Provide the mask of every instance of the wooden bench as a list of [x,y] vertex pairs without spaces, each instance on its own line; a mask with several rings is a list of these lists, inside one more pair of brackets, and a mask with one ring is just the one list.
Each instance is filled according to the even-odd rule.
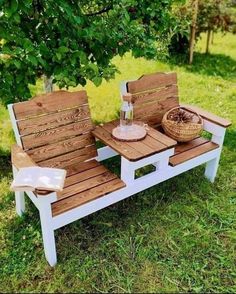
[[[15,175],[20,168],[32,166],[53,167],[63,168],[67,170],[67,176],[65,182],[64,190],[60,193],[50,193],[46,191],[26,192],[38,209],[40,214],[41,224],[45,253],[48,262],[52,266],[56,264],[56,252],[54,234],[54,230],[74,220],[73,209],[84,205],[89,202],[102,196],[113,192],[124,187],[125,183],[95,159],[97,156],[97,151],[95,145],[95,140],[91,133],[93,126],[91,119],[86,92],[84,91],[70,93],[65,91],[59,91],[52,93],[36,97],[29,101],[14,104],[8,106],[17,143],[17,145],[12,146],[12,156],[13,174]],[[17,214],[21,215],[25,211],[24,192],[15,192]],[[76,219],[90,213],[85,209],[82,213],[76,214]],[[65,213],[73,211],[70,215]]]
[[[44,248],[46,259],[52,267],[56,264],[57,258],[54,231],[59,228],[117,202],[179,174],[196,166],[207,162],[206,175],[212,182],[215,178],[226,128],[230,123],[205,112],[201,112],[204,122],[204,129],[214,134],[210,142],[200,138],[180,147],[177,142],[151,127],[146,139],[141,142],[132,142],[128,143],[115,141],[111,135],[112,129],[117,122],[111,122],[98,127],[94,130],[91,120],[86,91],[73,92],[60,91],[36,97],[29,101],[12,104],[8,106],[17,144],[12,147],[13,177],[20,168],[34,165],[63,168],[67,170],[67,176],[64,189],[61,193],[43,191],[25,192],[39,210]],[[163,114],[170,106],[166,100],[171,101],[171,107],[176,105],[177,101],[176,95],[165,94],[161,99],[155,93],[157,86],[162,88],[158,92],[167,93],[176,75],[158,74],[159,78],[166,77],[170,80],[167,84],[161,79],[157,82],[147,83],[152,93],[142,87],[136,88],[129,87],[129,91],[133,93],[133,97],[154,96],[151,98],[152,108],[147,105],[141,106],[144,110],[146,106],[150,109],[144,113],[139,112],[138,99],[135,103],[135,117],[146,121],[156,128]],[[116,155],[121,155],[121,179],[115,175],[99,162]],[[16,212],[21,216],[25,209],[24,192],[15,192]],[[135,170],[149,164],[155,165],[155,170],[149,174],[135,179]],[[108,146],[96,149],[94,136],[95,136]],[[175,86],[171,86],[172,91],[177,88],[175,79]],[[145,91],[145,95],[136,93]],[[210,143],[215,148],[208,148]],[[155,122],[155,112],[158,118]],[[137,84],[143,81],[142,77]]]
[[[179,102],[177,80],[177,73],[155,73],[153,74],[143,75],[137,80],[125,82],[121,84],[121,94],[129,93],[132,94],[132,99],[134,107],[134,118],[143,121],[149,125],[161,131],[161,121],[164,114],[169,110],[180,105]],[[212,136],[210,140],[200,137],[186,143],[179,143],[175,148],[174,155],[170,157],[169,164],[174,167],[189,161],[189,166],[191,167],[190,159],[195,160],[199,157],[199,164],[203,163],[199,156],[205,155],[206,161],[207,162],[205,176],[212,182],[214,181],[216,174],[220,157],[221,150],[223,143],[226,128],[231,125],[231,122],[223,118],[217,116],[195,106],[182,105],[187,111],[195,111],[200,114],[204,121],[204,130],[212,134]],[[218,150],[217,155],[214,159],[207,160],[207,153],[216,149]]]

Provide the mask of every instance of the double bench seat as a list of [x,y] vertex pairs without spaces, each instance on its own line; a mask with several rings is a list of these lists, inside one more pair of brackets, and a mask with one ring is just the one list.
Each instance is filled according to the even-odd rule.
[[[212,183],[215,179],[223,143],[226,128],[230,125],[229,121],[210,114],[203,110],[197,109],[204,121],[204,130],[212,134],[211,140],[200,137],[186,143],[179,144],[174,140],[162,133],[157,129],[165,112],[178,105],[177,79],[175,73],[158,73],[143,76],[136,81],[126,82],[122,88],[122,93],[131,93],[134,105],[134,118],[148,124],[149,128],[146,138],[138,142],[119,142],[112,137],[112,129],[118,124],[117,120],[93,128],[86,91],[71,92],[59,91],[38,96],[28,101],[12,104],[8,106],[17,144],[12,146],[12,156],[13,176],[15,177],[20,168],[32,166],[63,168],[67,170],[67,175],[63,192],[33,191],[24,191],[39,210],[45,256],[50,265],[54,266],[57,262],[57,257],[55,239],[55,230],[70,223],[175,176],[204,163],[206,164],[205,175]],[[119,178],[100,162],[117,155],[121,157],[121,169]],[[25,197],[24,192],[15,192],[16,212],[20,215],[25,211]],[[136,170],[148,165],[153,165],[155,170],[138,178],[134,177]],[[103,142],[105,147],[97,149],[95,138]],[[189,111],[197,111],[193,107],[186,106]]]

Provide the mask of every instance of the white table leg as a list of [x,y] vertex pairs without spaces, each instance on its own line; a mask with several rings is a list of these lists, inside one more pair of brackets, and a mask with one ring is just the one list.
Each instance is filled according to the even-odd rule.
[[122,156],[121,157],[121,180],[127,185],[129,185],[133,183],[135,178],[135,169],[133,167],[132,162],[131,162]]

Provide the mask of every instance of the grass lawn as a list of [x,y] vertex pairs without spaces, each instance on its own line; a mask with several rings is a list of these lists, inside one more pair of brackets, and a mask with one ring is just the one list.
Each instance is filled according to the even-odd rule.
[[[215,38],[211,50],[212,55],[206,55],[202,53],[205,46],[205,35],[198,45],[193,66],[184,65],[172,60],[166,63],[132,58],[129,54],[122,59],[116,58],[114,62],[118,65],[121,74],[117,75],[116,79],[97,88],[89,83],[87,87],[93,120],[97,122],[106,121],[117,117],[120,103],[118,84],[123,80],[136,78],[143,74],[158,71],[176,71],[178,75],[181,101],[201,106],[217,114],[232,120],[233,125],[228,129],[217,179],[213,185],[203,177],[204,168],[200,167],[147,190],[137,195],[56,231],[58,258],[58,265],[54,268],[50,268],[45,260],[42,246],[40,225],[37,209],[27,200],[27,211],[23,218],[16,217],[13,194],[8,189],[12,177],[10,163],[10,144],[14,141],[7,112],[0,106],[0,262],[0,292],[173,292],[236,292],[236,257],[235,253],[236,235],[236,64],[236,36],[229,34],[223,37],[219,33]],[[111,168],[117,169],[118,164],[115,158],[106,163]],[[32,93],[40,92],[41,82],[32,89]]]

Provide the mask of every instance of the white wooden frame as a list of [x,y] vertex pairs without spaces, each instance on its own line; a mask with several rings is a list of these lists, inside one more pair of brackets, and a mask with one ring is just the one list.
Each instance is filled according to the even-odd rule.
[[[57,258],[54,231],[57,229],[86,216],[137,193],[202,164],[206,163],[205,175],[212,183],[216,175],[225,134],[225,128],[217,125],[204,119],[204,129],[212,134],[212,142],[217,143],[220,147],[185,162],[174,167],[168,165],[169,159],[174,153],[174,148],[169,149],[159,153],[135,162],[132,162],[121,156],[121,179],[126,183],[126,187],[123,188],[63,213],[53,217],[52,214],[51,204],[57,200],[57,196],[55,192],[51,193],[46,196],[36,195],[32,192],[27,191],[26,193],[38,209],[40,214],[40,218],[45,256],[49,264],[53,267],[57,262]],[[117,152],[107,146],[98,149],[98,155],[96,159],[100,161],[116,156]],[[16,192],[15,197],[17,214],[21,216],[25,209],[24,192]],[[12,124],[16,139],[18,145],[22,147],[22,144],[12,105],[8,106]],[[156,170],[135,180],[135,170],[152,163],[156,168]],[[17,174],[17,169],[13,165],[13,176]]]

